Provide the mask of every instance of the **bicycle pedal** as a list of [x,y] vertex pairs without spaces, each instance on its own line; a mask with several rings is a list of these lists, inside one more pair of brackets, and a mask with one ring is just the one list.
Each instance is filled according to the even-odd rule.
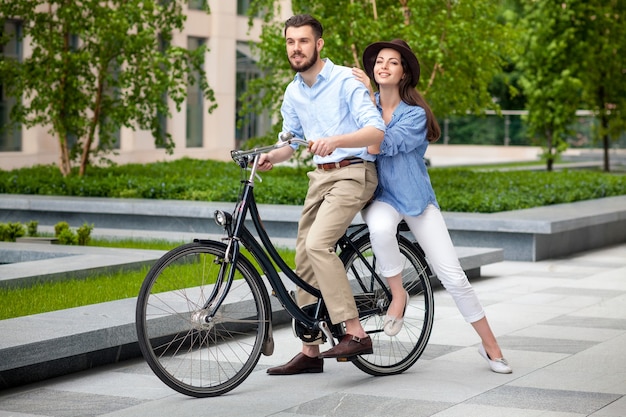
[[356,356],[353,356],[349,357],[337,357],[336,360],[338,362],[351,362],[355,360],[356,358]]

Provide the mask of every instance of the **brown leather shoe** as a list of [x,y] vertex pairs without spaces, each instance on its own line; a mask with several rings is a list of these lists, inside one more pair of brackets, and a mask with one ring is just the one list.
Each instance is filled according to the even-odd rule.
[[299,353],[287,363],[283,365],[266,369],[269,375],[291,375],[305,373],[319,373],[323,372],[323,359],[319,358],[312,358],[302,353]]
[[364,338],[359,338],[350,334],[346,334],[339,343],[332,348],[320,354],[320,358],[344,358],[373,353],[371,338],[368,336]]

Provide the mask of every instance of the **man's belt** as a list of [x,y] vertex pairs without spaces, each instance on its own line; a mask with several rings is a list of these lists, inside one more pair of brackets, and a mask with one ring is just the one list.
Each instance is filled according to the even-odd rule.
[[344,159],[338,162],[331,163],[317,164],[317,168],[324,170],[330,170],[342,168],[351,165],[356,164],[360,164],[365,162],[363,159],[359,158],[347,158],[349,159]]

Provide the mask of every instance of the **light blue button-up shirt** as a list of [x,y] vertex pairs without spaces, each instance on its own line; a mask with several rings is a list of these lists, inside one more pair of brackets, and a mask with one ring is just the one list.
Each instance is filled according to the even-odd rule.
[[[379,184],[375,194],[375,199],[389,204],[402,214],[414,216],[420,215],[430,203],[438,207],[436,199],[423,157],[429,144],[426,138],[427,128],[427,122],[425,110],[418,106],[412,106],[401,101],[395,110],[389,123],[381,147],[381,151],[376,160]],[[376,92],[376,101],[381,112],[379,94]]]
[[[366,126],[373,126],[385,132],[385,125],[379,112],[374,105],[364,84],[355,79],[350,68],[336,65],[329,59],[325,58],[325,63],[313,86],[309,87],[298,72],[286,89],[281,109],[283,120],[282,132],[291,132],[296,137],[303,138],[310,141],[330,136],[350,133],[358,130]],[[314,163],[319,164],[339,161],[351,157],[357,157],[370,161],[375,161],[375,156],[368,153],[366,146],[357,148],[337,148],[331,155],[324,157],[315,155],[313,159]]]

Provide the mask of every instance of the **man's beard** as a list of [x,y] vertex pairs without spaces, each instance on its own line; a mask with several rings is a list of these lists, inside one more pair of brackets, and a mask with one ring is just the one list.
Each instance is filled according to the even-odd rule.
[[302,62],[301,64],[297,65],[294,64],[290,58],[289,62],[292,69],[297,72],[304,72],[313,67],[316,62],[318,59],[318,52],[315,48],[312,56],[310,60]]

